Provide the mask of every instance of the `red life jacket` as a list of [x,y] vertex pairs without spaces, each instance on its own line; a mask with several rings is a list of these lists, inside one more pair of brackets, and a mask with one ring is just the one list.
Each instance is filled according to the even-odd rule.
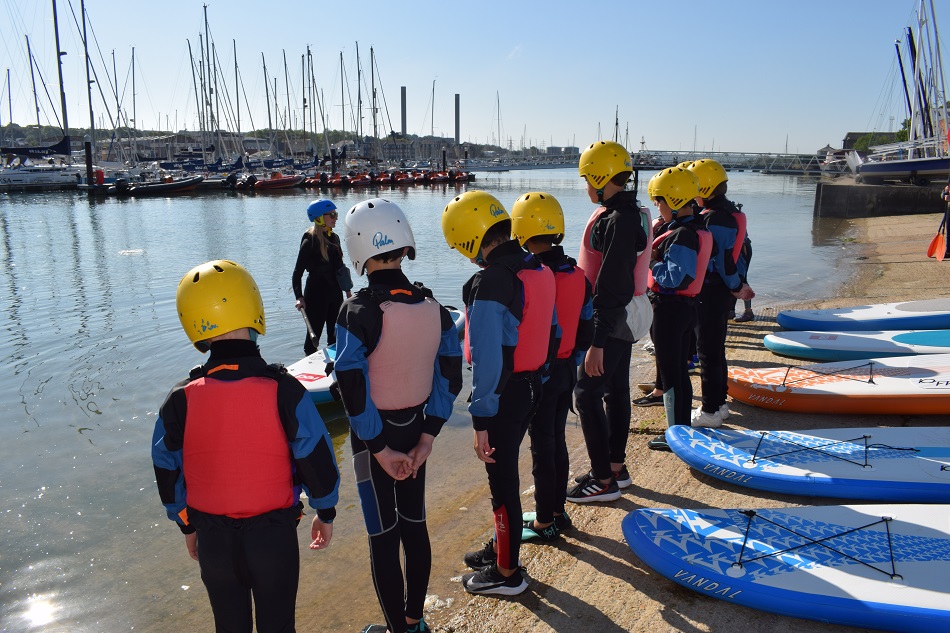
[[[594,210],[587,223],[582,239],[579,254],[577,259],[579,267],[583,269],[588,280],[593,288],[596,287],[596,282],[603,260],[603,253],[596,250],[591,246],[591,238],[592,228],[595,223],[607,209],[602,206]],[[634,271],[635,296],[644,295],[648,287],[649,256],[645,257],[641,254],[637,259]],[[653,229],[650,212],[647,207],[640,207],[640,219],[649,244],[653,239]]]
[[[555,304],[556,286],[554,275],[549,267],[542,265],[538,268],[519,270],[516,275],[522,283],[524,296],[523,301],[522,319],[517,328],[518,340],[514,351],[513,372],[535,371],[542,367],[547,359],[550,331]],[[468,322],[468,312],[466,308],[466,320],[464,346],[464,354],[467,362],[472,363]]]
[[[671,294],[690,297],[696,297],[702,288],[712,250],[713,242],[712,234],[707,230],[701,229],[695,231],[699,241],[699,249],[697,253],[697,267],[696,274],[692,282],[685,288],[676,290]],[[651,269],[649,273],[649,280],[650,288],[657,294],[661,294],[661,288],[654,278]],[[664,240],[673,232],[668,231],[654,239],[652,248],[657,249]]]
[[273,510],[287,508],[296,503],[293,491],[291,450],[277,408],[277,382],[268,378],[254,377],[231,381],[219,380],[207,376],[196,379],[185,387],[187,410],[182,453],[184,478],[187,486],[187,501],[189,506],[206,513],[241,518],[259,515]]
[[555,272],[556,294],[555,302],[557,311],[558,323],[561,329],[561,337],[557,358],[561,359],[571,357],[576,341],[576,336],[586,291],[586,284],[585,271],[579,267],[575,267],[572,271]]
[[426,401],[431,393],[435,361],[441,339],[441,317],[438,303],[428,297],[416,304],[388,301],[379,304],[383,314],[383,324],[380,338],[374,350],[367,359],[368,365],[370,396],[376,407],[383,410],[398,410],[414,406]]

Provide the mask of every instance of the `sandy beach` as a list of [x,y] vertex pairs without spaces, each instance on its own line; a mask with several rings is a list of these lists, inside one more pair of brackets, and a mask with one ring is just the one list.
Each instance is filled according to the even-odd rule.
[[[435,577],[446,573],[437,566],[444,558],[456,570],[452,587],[428,608],[425,617],[434,630],[446,633],[522,632],[605,633],[628,631],[687,631],[756,630],[810,632],[847,629],[802,619],[776,616],[700,595],[659,576],[633,554],[622,538],[620,522],[629,511],[645,507],[687,507],[746,508],[833,504],[841,501],[756,492],[713,479],[693,471],[672,454],[647,450],[647,440],[666,429],[662,407],[633,408],[627,462],[634,483],[617,502],[603,505],[568,505],[575,528],[556,545],[525,544],[520,553],[528,574],[529,590],[516,598],[473,597],[465,593],[457,579],[465,571],[460,552],[437,553],[432,575],[435,586],[443,583]],[[842,278],[837,296],[817,298],[798,307],[828,307],[933,298],[946,295],[947,266],[924,255],[939,222],[938,214],[851,220],[842,245],[842,266],[827,273]],[[732,416],[726,425],[737,428],[802,430],[812,428],[947,425],[949,416],[863,416],[859,419],[826,415],[773,412],[730,401]],[[764,366],[790,362],[774,356],[760,344],[763,335],[776,330],[776,307],[755,306],[756,321],[730,325],[727,352],[731,365]],[[568,439],[574,471],[583,472],[589,465],[576,417],[569,418]],[[653,358],[635,344],[631,372],[631,384],[653,381]],[[491,536],[486,523],[473,533],[467,549],[475,549]],[[530,469],[522,469],[525,507],[532,508]],[[486,504],[483,499],[467,499],[459,505]],[[694,396],[698,403],[699,379],[694,376]],[[754,286],[754,264],[749,278]],[[640,392],[632,385],[634,397]]]

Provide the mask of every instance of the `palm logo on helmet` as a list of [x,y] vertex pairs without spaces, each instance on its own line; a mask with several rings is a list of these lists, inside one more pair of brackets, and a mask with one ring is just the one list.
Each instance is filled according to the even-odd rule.
[[411,260],[415,258],[415,241],[410,225],[403,211],[398,205],[381,198],[375,198],[358,203],[348,210],[343,219],[344,244],[354,269],[360,277],[364,274],[367,260],[375,256],[402,248],[408,248],[407,256]]
[[243,328],[249,328],[261,335],[266,334],[266,324],[260,291],[250,274],[239,264],[226,260],[214,260],[192,268],[180,281],[176,294],[176,306],[181,324],[189,339],[199,351],[206,352],[208,348],[207,339]]
[[470,259],[475,258],[480,251],[485,234],[494,224],[511,219],[503,205],[492,195],[484,191],[472,190],[457,196],[447,204],[443,212],[441,222],[444,237],[448,245]]

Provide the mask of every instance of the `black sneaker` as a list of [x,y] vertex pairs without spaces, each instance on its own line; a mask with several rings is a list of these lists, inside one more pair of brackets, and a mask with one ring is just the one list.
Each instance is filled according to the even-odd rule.
[[465,590],[471,594],[518,595],[525,591],[528,585],[523,576],[520,568],[507,578],[499,572],[496,565],[492,564],[476,572],[467,574],[462,577],[462,583]]
[[483,549],[467,553],[464,555],[463,559],[466,565],[473,569],[479,570],[488,566],[494,565],[497,560],[497,555],[494,550],[494,538],[491,538],[485,545]]
[[549,542],[556,541],[559,536],[559,531],[555,523],[545,527],[536,527],[534,519],[523,521],[523,526],[521,536],[521,541],[527,541],[536,539],[545,542]]
[[662,406],[663,404],[663,395],[653,395],[652,393],[632,401],[635,406],[639,407]]
[[628,471],[624,464],[619,471],[614,471],[613,475],[618,488],[623,489],[632,485],[632,480]]
[[651,450],[668,451],[672,451],[668,444],[666,440],[665,435],[661,435],[649,441],[648,446]]
[[[632,480],[625,465],[618,471],[612,471],[615,482],[616,481],[618,488],[624,489],[632,485]],[[573,480],[577,483],[581,483],[587,478],[595,478],[593,471],[590,471],[585,475],[578,476]]]
[[[554,514],[554,524],[560,533],[562,533],[573,528],[573,523],[569,516],[565,511],[560,514]],[[523,512],[523,521],[527,522],[537,520],[537,512]]]
[[598,479],[589,474],[572,489],[568,491],[566,499],[574,503],[605,502],[614,501],[622,495],[615,480],[606,485],[602,484]]

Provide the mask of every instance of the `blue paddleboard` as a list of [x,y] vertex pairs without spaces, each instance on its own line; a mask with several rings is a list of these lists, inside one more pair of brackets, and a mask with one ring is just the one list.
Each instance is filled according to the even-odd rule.
[[817,310],[793,310],[781,311],[777,317],[778,324],[786,330],[818,330],[822,331],[950,329],[950,297],[926,300]]
[[777,354],[794,358],[822,361],[838,361],[924,354],[950,353],[950,329],[937,330],[895,330],[838,332],[813,330],[777,332],[766,335],[763,340],[765,347]]
[[808,507],[773,509],[646,509],[631,511],[622,521],[622,533],[633,552],[656,572],[693,591],[720,600],[778,614],[843,625],[897,631],[950,632],[950,505],[874,505]]
[[692,468],[715,478],[750,488],[788,494],[882,501],[921,503],[950,503],[950,427],[902,427],[811,430],[805,432],[694,428],[679,424],[665,431],[671,450]]

